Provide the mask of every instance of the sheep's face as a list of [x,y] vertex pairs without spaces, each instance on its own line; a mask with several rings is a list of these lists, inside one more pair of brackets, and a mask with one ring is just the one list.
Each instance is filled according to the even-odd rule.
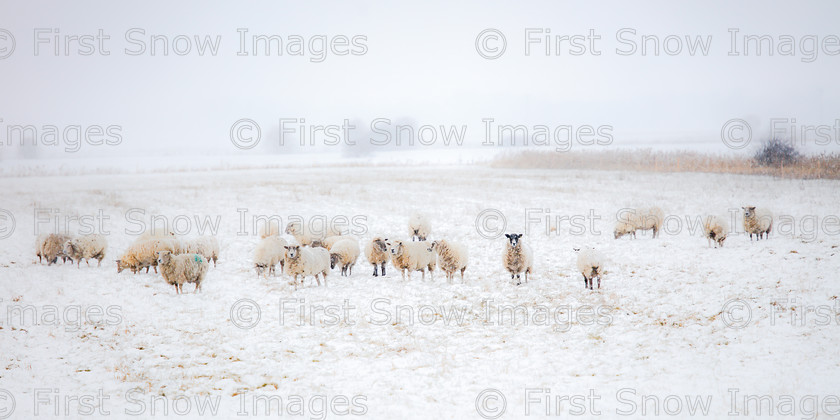
[[72,242],[73,241],[66,241],[64,244],[63,249],[63,253],[66,254],[72,254],[73,252],[74,246]]
[[511,247],[516,248],[519,243],[522,236],[522,234],[517,234],[513,233],[515,234],[508,234],[504,235],[508,238]]
[[379,252],[387,252],[388,248],[387,247],[386,240],[376,240],[374,241],[374,245],[377,249],[378,247]]
[[749,206],[747,207],[741,207],[744,211],[744,217],[746,218],[750,218],[754,216],[756,207],[754,206]]
[[299,245],[296,245],[292,246],[285,246],[286,252],[286,257],[290,259],[294,259],[298,257],[300,252],[300,247]]
[[263,275],[268,267],[266,264],[258,263],[254,265],[256,266],[255,267],[256,273],[259,275]]
[[333,269],[335,268],[339,261],[339,254],[331,254],[330,257],[330,268]]
[[391,254],[397,256],[402,254],[403,252],[403,243],[400,241],[395,241],[391,246],[390,251],[391,249]]
[[300,234],[302,230],[302,226],[300,222],[290,222],[287,226],[285,230],[286,233],[289,234],[295,235]]
[[720,236],[716,239],[716,240],[720,247],[723,247],[724,241],[726,240],[726,236],[724,235]]
[[169,251],[158,251],[156,252],[157,258],[157,264],[160,265],[164,265],[169,263],[171,259],[171,252]]

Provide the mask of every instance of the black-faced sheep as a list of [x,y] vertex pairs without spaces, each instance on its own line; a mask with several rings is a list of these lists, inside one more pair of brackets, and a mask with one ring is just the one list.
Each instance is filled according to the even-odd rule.
[[186,283],[194,283],[196,286],[195,293],[201,290],[201,285],[209,268],[209,264],[205,258],[201,255],[192,253],[186,254],[174,255],[169,251],[157,251],[157,265],[160,266],[160,272],[167,283],[174,286],[178,294],[183,293],[182,287]]
[[295,245],[291,246],[285,246],[285,272],[293,278],[295,289],[298,287],[298,276],[302,277],[300,282],[301,286],[306,276],[314,276],[319,286],[321,282],[318,277],[319,273],[324,279],[324,286],[327,286],[327,275],[330,269],[330,253],[324,248],[318,247],[314,248]]
[[419,214],[414,214],[409,218],[408,227],[408,231],[412,241],[425,241],[431,233],[431,224],[426,216]]
[[577,248],[573,249],[577,252],[577,268],[584,278],[585,287],[593,291],[593,282],[597,277],[598,283],[598,288],[601,289],[601,277],[604,271],[604,266],[605,258],[601,253],[593,249],[584,249]]
[[83,236],[69,240],[64,243],[64,254],[77,263],[78,269],[83,258],[89,267],[89,259],[94,259],[98,260],[98,268],[105,256],[107,248],[107,241],[104,236],[95,234]]
[[374,269],[373,276],[375,277],[379,275],[378,270],[381,266],[381,274],[383,277],[386,273],[385,266],[389,259],[387,239],[384,239],[380,237],[375,237],[365,245],[364,253],[369,263],[373,265]]
[[757,240],[764,239],[765,233],[769,240],[769,235],[772,229],[773,223],[773,217],[772,212],[763,208],[758,209],[754,206],[741,207],[744,211],[744,230],[749,234],[751,242],[753,239],[753,235],[755,235]]
[[431,243],[433,249],[437,254],[437,259],[439,266],[446,274],[447,282],[451,283],[455,273],[460,272],[462,283],[464,280],[464,273],[467,267],[469,261],[467,248],[463,244],[450,242],[445,240],[438,240]]
[[352,269],[356,262],[360,254],[360,250],[357,239],[348,238],[334,243],[328,248],[330,255],[330,268],[333,269],[337,266],[340,266],[342,276],[350,276],[352,273]]
[[400,270],[404,281],[407,273],[410,281],[412,271],[422,271],[422,280],[425,280],[426,270],[430,273],[432,281],[434,278],[434,270],[436,267],[436,259],[435,254],[431,247],[431,244],[425,241],[417,242],[405,242],[400,240],[396,240],[390,245],[391,259],[392,263],[396,269]]
[[533,274],[533,255],[530,247],[521,240],[522,234],[505,234],[508,240],[503,256],[504,267],[511,273],[511,280],[516,279],[516,284],[521,285],[520,274],[524,272],[525,276],[525,282],[528,283],[528,274]]

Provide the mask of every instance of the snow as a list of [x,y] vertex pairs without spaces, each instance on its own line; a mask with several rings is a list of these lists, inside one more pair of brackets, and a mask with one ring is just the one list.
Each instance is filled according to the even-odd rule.
[[[771,395],[775,417],[786,394],[796,399],[794,418],[810,418],[806,396],[816,395],[821,403],[836,394],[840,375],[839,336],[840,225],[831,223],[840,207],[840,182],[713,174],[489,169],[485,166],[325,167],[289,167],[198,172],[118,173],[7,178],[1,207],[14,215],[15,233],[0,242],[0,348],[0,414],[14,396],[14,418],[54,415],[80,417],[84,407],[74,397],[108,398],[100,404],[114,418],[161,416],[164,405],[176,418],[202,418],[197,402],[218,403],[216,417],[265,416],[265,396],[280,396],[286,417],[300,408],[306,418],[341,418],[345,409],[372,418],[480,418],[476,407],[491,415],[504,398],[505,418],[540,417],[575,414],[578,407],[560,396],[591,396],[579,417],[616,417],[616,410],[631,411],[630,418],[653,417],[654,396],[663,415],[680,405],[676,418],[689,416],[685,398],[711,398],[708,415],[720,419],[734,409],[743,417],[756,416],[754,404],[746,407],[742,395]],[[404,239],[408,216],[419,210],[432,220],[432,236],[466,243],[471,257],[465,283],[447,284],[440,270],[432,281],[421,282],[419,272],[404,282],[389,263],[386,278],[371,277],[372,267],[361,259],[348,279],[333,270],[326,287],[316,287],[311,277],[297,292],[284,277],[257,278],[251,260],[258,238],[250,217],[275,214],[283,218],[345,215],[364,241],[377,235]],[[153,217],[175,222],[178,233],[199,234],[194,217],[217,220],[221,253],[217,269],[212,267],[199,294],[178,295],[155,273],[117,273],[114,261],[138,234],[138,221]],[[110,248],[102,267],[39,264],[33,250],[37,218],[49,218],[37,231],[68,228],[75,233],[100,215]],[[477,221],[478,215],[505,215],[506,232],[523,232],[528,211],[542,223],[531,225],[525,238],[535,252],[535,274],[520,286],[514,286],[500,261],[505,241],[501,220]],[[671,224],[656,240],[641,232],[636,239],[613,239],[612,226],[619,208],[661,206]],[[609,259],[600,290],[587,291],[575,266],[575,246],[593,246]],[[750,204],[774,210],[778,225],[768,241],[750,241],[743,233],[739,208]],[[738,215],[723,249],[708,248],[699,222],[691,230],[686,222],[708,214]],[[23,306],[31,309],[24,321],[14,312]],[[532,389],[544,389],[539,403],[527,402],[536,395]],[[795,223],[793,232],[779,221],[786,216]],[[560,233],[548,233],[547,213]],[[820,417],[832,417],[830,404]]]

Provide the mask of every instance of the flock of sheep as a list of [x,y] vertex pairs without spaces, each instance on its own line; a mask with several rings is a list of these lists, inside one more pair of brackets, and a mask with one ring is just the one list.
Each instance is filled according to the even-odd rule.
[[[329,271],[338,267],[342,276],[349,276],[361,253],[358,237],[329,229],[325,232],[314,232],[299,221],[287,224],[285,233],[293,235],[295,242],[289,242],[280,236],[280,226],[273,223],[266,224],[260,233],[261,239],[254,252],[254,266],[258,276],[276,274],[275,268],[279,263],[282,273],[290,276],[296,289],[306,277],[314,277],[318,285],[327,278]],[[462,283],[469,261],[466,245],[442,239],[428,242],[432,224],[421,214],[409,218],[408,229],[411,241],[374,237],[364,245],[364,256],[373,267],[373,276],[385,275],[388,261],[401,273],[403,280],[415,271],[421,271],[423,280],[428,271],[433,281],[433,272],[439,266],[449,282],[459,273]],[[205,236],[183,241],[171,233],[157,234],[146,233],[137,238],[116,262],[118,273],[128,268],[134,273],[151,268],[157,273],[159,267],[165,281],[181,293],[184,284],[193,283],[198,292],[212,260],[215,267],[219,254],[219,244],[215,237]],[[61,234],[39,235],[36,244],[36,254],[41,262],[45,259],[50,266],[61,258],[80,265],[81,260],[97,259],[100,267],[107,249],[107,241],[103,235],[88,235],[77,237]],[[519,233],[508,233],[503,256],[503,265],[518,285],[523,274],[527,284],[529,274],[533,274],[533,252]],[[630,234],[634,239],[637,231],[651,230],[655,239],[664,224],[664,212],[656,207],[626,212],[617,223],[613,232],[616,239]],[[605,259],[598,250],[574,248],[577,253],[577,268],[584,279],[585,288],[592,289],[595,279],[600,289]],[[769,236],[773,223],[771,211],[744,206],[744,230],[753,238],[762,239]],[[722,247],[729,231],[727,219],[716,216],[706,216],[704,223],[704,234],[710,246]]]

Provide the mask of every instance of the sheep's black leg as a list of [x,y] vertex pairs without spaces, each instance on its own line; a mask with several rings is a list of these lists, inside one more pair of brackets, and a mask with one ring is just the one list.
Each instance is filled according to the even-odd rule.
[[598,279],[598,289],[602,288],[601,287],[601,278],[599,274]]
[[373,276],[376,277],[378,276],[378,266],[377,264],[373,264],[374,269]]
[[384,261],[381,265],[381,275],[384,276],[385,276],[386,272],[385,265]]

